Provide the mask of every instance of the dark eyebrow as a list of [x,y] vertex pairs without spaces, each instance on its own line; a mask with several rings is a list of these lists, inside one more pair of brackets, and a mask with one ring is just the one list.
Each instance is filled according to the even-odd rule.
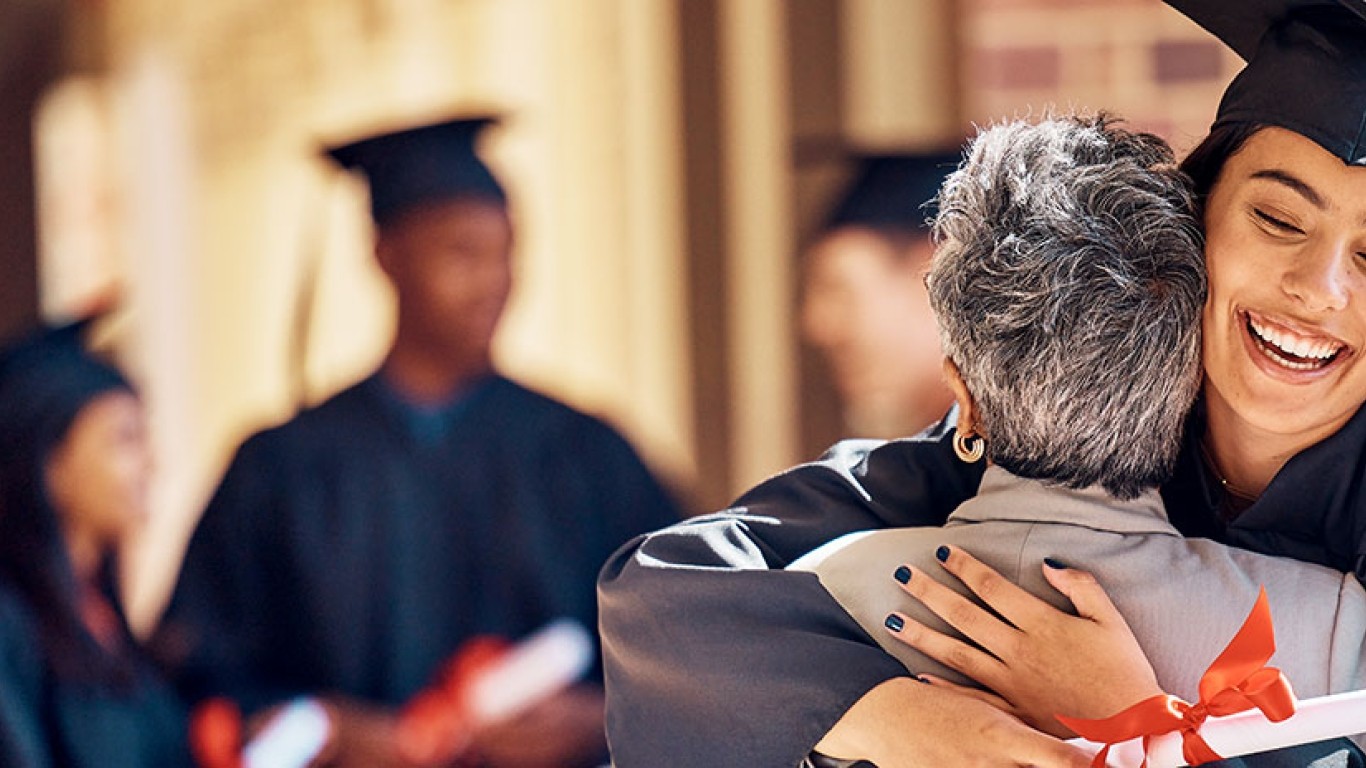
[[1326,205],[1322,197],[1308,184],[1290,173],[1276,169],[1263,169],[1250,174],[1252,178],[1265,179],[1279,183],[1296,192],[1317,208],[1325,209]]

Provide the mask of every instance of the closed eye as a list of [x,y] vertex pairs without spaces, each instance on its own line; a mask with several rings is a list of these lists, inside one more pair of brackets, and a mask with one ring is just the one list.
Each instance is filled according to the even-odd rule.
[[1253,208],[1254,215],[1263,223],[1269,227],[1280,232],[1291,234],[1304,234],[1303,230],[1294,225],[1263,210],[1258,208]]

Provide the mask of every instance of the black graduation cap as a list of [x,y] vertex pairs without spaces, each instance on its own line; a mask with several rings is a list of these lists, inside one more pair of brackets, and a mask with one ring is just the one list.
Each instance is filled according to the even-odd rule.
[[506,192],[476,153],[475,144],[481,130],[498,121],[493,115],[460,118],[370,137],[342,146],[327,149],[326,154],[344,169],[361,171],[369,182],[372,214],[377,223],[384,224],[396,214],[419,204],[469,196],[506,204]]
[[91,318],[59,327],[45,327],[11,344],[0,353],[0,453],[5,464],[14,461],[42,462],[65,434],[79,411],[98,395],[113,389],[132,389],[128,382],[117,369],[97,358],[86,349],[84,337]]
[[1166,0],[1172,6],[1222,40],[1248,63],[1225,91],[1214,125],[1229,122],[1255,122],[1286,128],[1310,138],[1349,164],[1366,164],[1366,0]]
[[846,226],[864,226],[875,230],[912,233],[929,231],[929,221],[933,215],[932,205],[946,176],[957,169],[961,159],[959,153],[916,153],[859,155],[859,166],[854,179],[827,219],[825,230]]

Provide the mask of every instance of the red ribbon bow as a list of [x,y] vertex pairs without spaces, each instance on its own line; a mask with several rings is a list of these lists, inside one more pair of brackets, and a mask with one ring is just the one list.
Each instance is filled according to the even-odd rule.
[[465,643],[440,671],[438,679],[411,699],[400,713],[396,734],[399,751],[407,760],[418,765],[447,765],[467,748],[477,725],[468,709],[466,698],[471,684],[483,673],[496,664],[508,651],[510,644],[498,637],[476,636]]
[[1289,683],[1277,668],[1265,666],[1275,651],[1274,631],[1266,593],[1263,587],[1253,609],[1238,632],[1202,677],[1199,686],[1199,702],[1191,704],[1171,695],[1153,696],[1109,718],[1093,720],[1057,716],[1058,720],[1082,737],[1107,745],[1095,756],[1092,768],[1104,768],[1110,746],[1142,736],[1145,756],[1142,765],[1146,768],[1149,745],[1153,737],[1175,731],[1182,733],[1184,760],[1192,766],[1222,759],[1198,733],[1206,718],[1226,716],[1256,707],[1272,722],[1281,722],[1295,713],[1295,698]]
[[241,768],[242,718],[239,708],[230,699],[214,697],[206,700],[196,707],[192,713],[189,724],[189,737],[191,751],[198,765],[204,768]]
[[[502,639],[488,636],[477,636],[467,641],[442,668],[437,679],[411,699],[399,714],[395,735],[399,752],[411,763],[423,766],[448,765],[467,748],[477,724],[468,710],[466,699],[471,684],[506,654],[510,645]],[[191,751],[200,768],[242,768],[243,724],[240,708],[227,698],[212,698],[199,705],[192,714],[189,731]]]

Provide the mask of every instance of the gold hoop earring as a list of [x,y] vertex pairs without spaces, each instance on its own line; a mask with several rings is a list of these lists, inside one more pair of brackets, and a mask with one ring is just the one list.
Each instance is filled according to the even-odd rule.
[[953,438],[953,448],[958,458],[966,463],[974,463],[983,458],[985,449],[985,442],[980,436],[972,434],[966,435],[956,431]]

